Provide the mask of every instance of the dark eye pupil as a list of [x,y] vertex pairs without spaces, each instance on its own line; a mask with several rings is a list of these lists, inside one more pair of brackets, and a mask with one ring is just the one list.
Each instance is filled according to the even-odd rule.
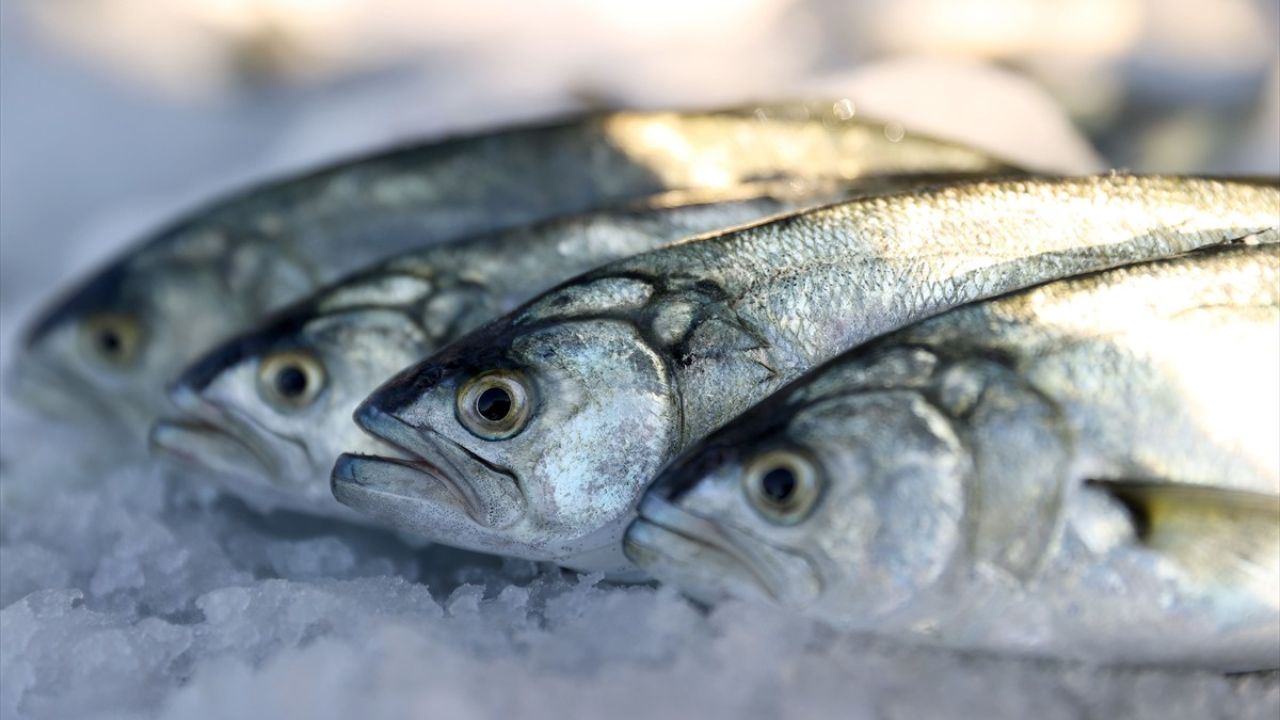
[[294,365],[290,365],[280,369],[275,376],[275,383],[277,391],[281,396],[288,398],[296,398],[305,393],[308,383],[307,375],[302,369]]
[[482,392],[477,399],[475,405],[477,413],[487,420],[494,422],[500,421],[508,415],[512,406],[512,399],[509,393],[501,388],[493,387]]
[[775,502],[785,502],[795,491],[797,483],[795,475],[789,468],[780,467],[771,470],[761,478],[761,488],[764,495]]
[[97,342],[100,349],[105,353],[109,355],[115,355],[121,351],[123,343],[119,334],[112,330],[101,330],[97,336]]

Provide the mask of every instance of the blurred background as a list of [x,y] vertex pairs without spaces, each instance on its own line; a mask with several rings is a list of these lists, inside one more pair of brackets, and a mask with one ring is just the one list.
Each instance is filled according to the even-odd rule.
[[[874,61],[927,57],[934,67],[989,67],[1027,79],[1054,99],[1110,166],[1145,171],[1280,173],[1280,2],[1260,0],[744,0],[605,2],[586,0],[426,2],[390,0],[0,0],[0,298],[9,307],[94,262],[167,216],[240,183],[408,139],[596,106],[708,106],[802,94],[815,83],[839,95],[843,78]],[[873,99],[896,93],[924,102],[917,125],[1018,123],[1000,98],[956,88],[944,74],[902,87],[891,75],[876,84]]]

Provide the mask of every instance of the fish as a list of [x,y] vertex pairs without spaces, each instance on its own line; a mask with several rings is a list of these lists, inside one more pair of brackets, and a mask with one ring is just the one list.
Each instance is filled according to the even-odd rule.
[[609,207],[676,189],[727,189],[743,183],[798,178],[844,179],[921,172],[1014,172],[1013,168],[983,152],[913,134],[893,143],[880,123],[839,113],[839,103],[804,102],[701,112],[620,112],[591,114],[399,148],[250,187],[188,213],[134,245],[38,314],[24,332],[21,351],[7,385],[12,394],[36,411],[91,430],[121,448],[142,448],[152,421],[167,406],[164,385],[205,350],[354,270],[410,249],[567,214]]
[[329,474],[340,452],[358,447],[370,453],[388,449],[350,422],[356,406],[383,381],[476,327],[569,278],[607,262],[694,235],[844,198],[850,195],[928,183],[928,176],[894,176],[867,181],[835,184],[795,182],[744,185],[727,192],[675,191],[617,209],[565,217],[403,253],[334,283],[209,351],[180,374],[169,388],[173,409],[152,427],[150,445],[161,456],[213,471],[222,486],[261,509],[277,508],[354,520],[362,517],[333,499]]
[[695,445],[662,472],[645,494],[623,542],[628,556],[651,574],[709,603],[731,596],[773,605],[836,627],[912,644],[1123,665],[1164,665],[1243,671],[1280,669],[1280,247],[1262,245],[1219,248],[1060,281],[949,311],[863,345],[808,373]]
[[1223,244],[1275,242],[1280,231],[1280,182],[1112,174],[1094,177],[985,180],[862,198],[686,241],[602,266],[541,295],[389,379],[357,408],[355,422],[398,452],[363,455],[358,447],[340,457],[331,475],[335,498],[380,522],[446,545],[543,561],[623,579],[643,574],[624,556],[621,538],[644,488],[677,453],[811,368],[874,337],[957,306],[1051,280]]

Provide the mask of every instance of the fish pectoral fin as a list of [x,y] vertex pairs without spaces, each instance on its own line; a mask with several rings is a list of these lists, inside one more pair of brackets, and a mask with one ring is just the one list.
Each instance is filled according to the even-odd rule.
[[1201,580],[1247,587],[1280,605],[1280,495],[1189,485],[1178,485],[1146,481],[1096,480],[1089,483],[1106,492],[1123,504],[1132,516],[1137,540],[1144,546],[1169,557],[1191,576]]

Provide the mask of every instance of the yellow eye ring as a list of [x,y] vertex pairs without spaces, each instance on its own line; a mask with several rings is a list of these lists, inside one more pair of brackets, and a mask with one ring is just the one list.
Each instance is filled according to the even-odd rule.
[[281,409],[294,410],[303,408],[314,402],[324,388],[327,378],[323,365],[313,353],[300,350],[288,350],[275,352],[265,357],[258,366],[258,387],[260,395],[271,404]]
[[80,340],[86,354],[103,364],[117,368],[131,365],[137,358],[141,347],[143,334],[141,326],[135,319],[127,315],[116,313],[103,313],[87,318],[80,326]]
[[814,507],[820,495],[820,485],[817,467],[808,457],[792,449],[774,449],[754,457],[747,463],[742,476],[743,489],[752,507],[770,521],[781,524],[794,524],[804,519]]
[[506,439],[519,433],[527,424],[530,415],[531,401],[528,381],[520,372],[503,369],[485,372],[473,377],[461,386],[456,396],[456,415],[463,426],[470,432],[480,438],[488,440]]

